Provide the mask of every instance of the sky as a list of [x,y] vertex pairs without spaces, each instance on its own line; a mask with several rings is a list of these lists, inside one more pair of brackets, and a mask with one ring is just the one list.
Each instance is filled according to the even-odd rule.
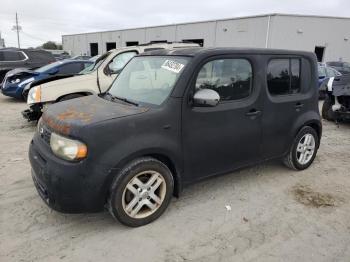
[[303,14],[350,17],[350,0],[330,0],[326,1],[318,0],[246,0],[242,1],[230,0],[179,0],[173,1],[155,0],[141,1],[137,0],[129,1],[103,0],[63,0],[59,1],[45,0],[1,0],[0,7],[0,32],[5,41],[6,46],[17,46],[16,32],[11,29],[15,24],[15,13],[18,12],[19,23],[22,28],[20,35],[21,47],[36,47],[49,40],[61,43],[61,36],[67,34],[112,30],[167,24],[216,19],[273,13]]

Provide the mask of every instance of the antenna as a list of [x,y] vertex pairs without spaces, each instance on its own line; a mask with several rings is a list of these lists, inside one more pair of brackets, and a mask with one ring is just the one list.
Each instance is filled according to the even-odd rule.
[[16,25],[12,27],[12,31],[13,30],[17,32],[17,36],[18,48],[20,48],[20,40],[19,33],[22,29],[20,25],[19,27],[18,18],[17,11],[16,13]]

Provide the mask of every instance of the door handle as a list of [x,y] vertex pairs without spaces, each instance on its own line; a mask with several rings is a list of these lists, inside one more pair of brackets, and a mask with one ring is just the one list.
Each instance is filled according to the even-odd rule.
[[250,110],[250,111],[246,113],[246,116],[251,117],[257,116],[261,114],[261,111],[254,109]]
[[295,104],[295,108],[299,109],[303,107],[305,105],[299,102]]

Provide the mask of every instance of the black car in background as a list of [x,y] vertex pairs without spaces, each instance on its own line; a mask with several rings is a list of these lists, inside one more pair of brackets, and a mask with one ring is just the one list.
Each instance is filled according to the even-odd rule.
[[1,83],[6,73],[11,70],[18,68],[31,69],[35,69],[56,61],[55,57],[51,53],[44,50],[28,49],[23,49],[8,48],[0,50],[0,83]]
[[126,225],[136,227],[152,222],[164,212],[173,194],[178,196],[184,186],[211,176],[215,176],[271,159],[283,159],[286,166],[296,170],[304,170],[312,164],[319,146],[322,130],[318,106],[317,71],[316,55],[308,52],[265,49],[201,48],[162,50],[146,52],[135,57],[126,65],[105,94],[88,96],[51,105],[44,112],[30,146],[29,155],[34,183],[40,195],[49,206],[61,212],[91,212],[107,208],[114,217]]
[[332,67],[342,74],[344,75],[346,74],[350,74],[350,63],[346,62],[336,61],[338,62],[329,62],[325,63],[328,64],[326,65]]

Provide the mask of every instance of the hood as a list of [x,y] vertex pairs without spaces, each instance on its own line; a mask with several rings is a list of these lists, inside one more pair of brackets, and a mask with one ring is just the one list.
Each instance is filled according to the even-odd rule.
[[48,88],[52,86],[68,85],[72,86],[71,85],[77,84],[75,83],[86,81],[95,78],[96,76],[94,72],[91,72],[93,73],[82,75],[78,75],[72,76],[75,78],[72,78],[70,77],[57,80],[50,82],[44,83],[42,86],[42,88]]
[[51,105],[44,113],[42,117],[44,123],[57,132],[66,135],[79,136],[79,129],[104,121],[112,119],[121,118],[143,113],[149,110],[148,108],[126,104],[119,102],[112,102],[95,95],[85,97],[66,101]]
[[16,68],[18,69],[14,69],[7,72],[6,77],[11,77],[15,75],[24,74],[37,75],[38,73],[32,70],[31,70],[24,68]]

